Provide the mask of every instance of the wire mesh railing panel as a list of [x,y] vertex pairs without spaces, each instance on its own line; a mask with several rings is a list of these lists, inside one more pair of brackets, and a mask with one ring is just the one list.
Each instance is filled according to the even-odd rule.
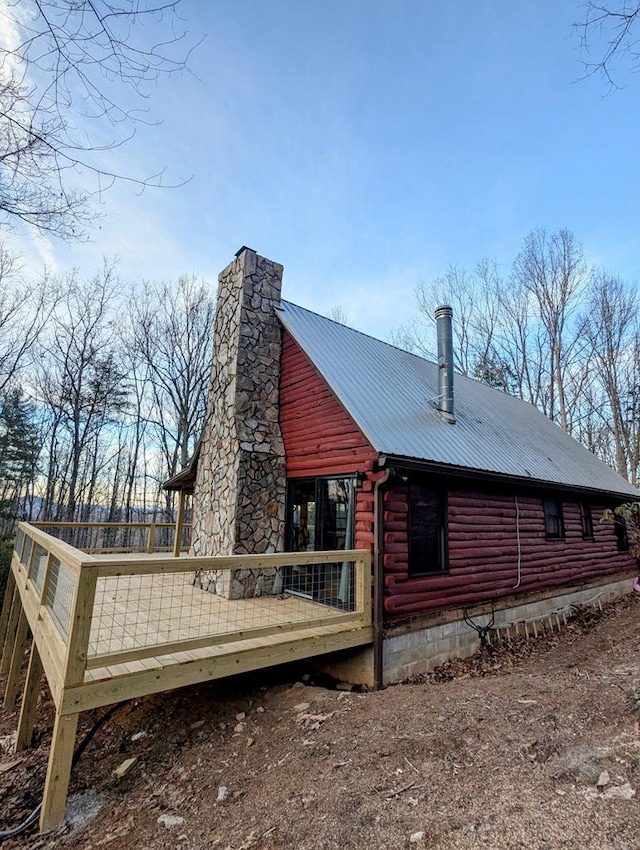
[[147,550],[149,543],[149,532],[147,528],[135,526],[127,526],[125,527],[111,527],[100,529],[94,529],[94,536],[91,542],[91,550],[98,552],[102,551],[143,552]]
[[[93,553],[124,553],[173,552],[175,532],[175,525],[171,523],[84,523],[53,523],[44,522],[35,524],[48,534],[82,551]],[[181,550],[188,549],[191,537],[191,527],[187,525],[182,529]]]
[[[89,644],[89,659],[156,647],[158,656],[172,644],[210,638],[211,642],[249,639],[253,633],[265,634],[303,627],[308,623],[319,624],[323,621],[354,610],[353,594],[353,564],[317,564],[318,572],[310,579],[311,572],[303,580],[300,573],[296,586],[305,588],[299,592],[286,590],[277,594],[228,599],[224,592],[232,586],[234,570],[217,571],[228,574],[227,580],[209,584],[209,590],[203,588],[194,573],[172,572],[138,576],[117,576],[98,579]],[[320,577],[321,568],[326,568],[324,578]]]
[[22,550],[24,545],[25,537],[24,532],[20,529],[18,529],[15,540],[14,549],[20,560],[22,556]]
[[68,638],[77,577],[74,571],[56,558],[52,558],[50,568],[44,603],[59,631],[64,641]]
[[24,545],[22,553],[20,560],[22,565],[28,570],[33,545],[33,541],[28,535],[25,539]]
[[345,611],[353,611],[355,603],[354,582],[354,565],[349,562],[291,566],[284,569],[284,586],[285,592],[297,595],[307,599]]
[[48,554],[46,550],[40,545],[36,543],[34,547],[31,564],[30,578],[40,594],[42,592]]
[[185,524],[182,529],[181,541],[180,542],[180,547],[182,551],[188,551],[191,545],[192,539],[192,526]]

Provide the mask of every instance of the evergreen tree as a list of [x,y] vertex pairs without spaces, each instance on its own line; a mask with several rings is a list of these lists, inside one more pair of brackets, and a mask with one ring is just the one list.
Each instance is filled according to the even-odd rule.
[[25,511],[26,500],[33,487],[37,472],[37,465],[40,448],[39,430],[35,421],[35,410],[20,387],[15,386],[0,395],[0,533],[6,534],[11,533],[15,524],[22,516]]

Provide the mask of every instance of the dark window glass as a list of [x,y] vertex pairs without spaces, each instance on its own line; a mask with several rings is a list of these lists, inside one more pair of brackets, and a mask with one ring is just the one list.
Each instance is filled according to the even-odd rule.
[[289,551],[295,551],[315,550],[316,520],[316,488],[314,480],[303,480],[290,483],[289,498]]
[[352,485],[352,479],[319,479],[317,483],[318,503],[318,526],[319,536],[317,541],[319,550],[326,550],[352,548],[354,543],[350,540],[347,547],[349,516],[349,504]]
[[288,516],[288,551],[319,551],[353,548],[353,478],[314,479],[294,480],[289,483]]
[[444,493],[437,489],[411,482],[408,493],[409,513],[408,523],[409,571],[412,577],[445,571],[447,567],[446,544],[446,509]]
[[543,500],[546,535],[548,539],[562,539],[564,536],[564,529],[561,504],[559,500]]
[[[289,551],[320,551],[352,549],[354,544],[354,534],[355,478],[290,480],[288,488],[287,527],[287,542]],[[354,571],[351,563],[340,561],[336,563],[300,565],[285,568],[283,575],[283,585],[285,592],[300,596],[345,610],[352,610],[354,602]]]
[[580,508],[582,535],[583,539],[594,540],[594,532],[591,506],[587,503],[581,501]]
[[614,527],[617,543],[617,548],[619,552],[629,552],[629,543],[625,519],[622,517],[616,514],[614,520]]

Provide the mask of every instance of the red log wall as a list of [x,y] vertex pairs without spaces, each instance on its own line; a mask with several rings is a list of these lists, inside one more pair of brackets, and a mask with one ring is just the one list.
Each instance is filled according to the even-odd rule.
[[385,609],[389,615],[403,615],[465,605],[528,591],[539,591],[572,584],[637,568],[637,562],[630,554],[618,552],[613,524],[598,524],[604,506],[592,505],[594,540],[582,540],[579,503],[565,496],[562,501],[566,538],[562,540],[546,540],[542,498],[518,496],[521,557],[520,583],[518,587],[516,512],[514,497],[506,494],[487,494],[464,490],[451,490],[448,495],[448,541],[449,569],[446,574],[409,578],[407,538],[407,487],[395,487],[385,492],[384,531]]
[[[604,507],[592,505],[595,541],[583,541],[578,500],[562,500],[566,539],[555,542],[546,539],[541,497],[522,496],[518,497],[521,550],[521,581],[517,589],[517,565],[516,510],[513,495],[454,489],[448,493],[448,543],[449,569],[446,574],[409,578],[407,531],[407,488],[398,486],[384,492],[384,553],[385,611],[392,617],[470,604],[528,591],[540,591],[637,568],[636,560],[627,553],[618,553],[613,525],[597,523]],[[356,548],[374,549],[374,481],[383,474],[371,472],[378,455],[293,338],[284,331],[280,393],[280,420],[285,446],[289,479],[363,472],[367,475],[356,495]]]
[[285,331],[283,337],[282,364],[280,390],[280,423],[286,451],[286,473],[288,478],[301,478],[332,475],[345,475],[360,472],[366,473],[366,478],[356,496],[356,525],[355,544],[357,548],[373,548],[373,483],[376,477],[371,471],[378,455],[333,393],[327,384],[289,333]]

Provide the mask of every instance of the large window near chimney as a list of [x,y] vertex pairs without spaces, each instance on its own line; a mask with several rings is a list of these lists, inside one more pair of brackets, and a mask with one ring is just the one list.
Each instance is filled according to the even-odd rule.
[[418,482],[411,482],[408,487],[408,534],[409,576],[414,577],[423,576],[446,571],[448,567],[447,549],[446,502],[446,494],[443,490]]
[[[354,545],[355,515],[355,477],[324,477],[290,480],[288,484],[287,503],[287,551],[319,551],[352,549]],[[334,563],[312,564],[285,568],[283,575],[283,585],[285,592],[345,610],[353,610],[355,601],[354,570],[352,562],[338,560]]]
[[288,490],[288,551],[320,551],[353,548],[354,514],[354,479],[350,477],[339,478],[319,478],[290,480]]

